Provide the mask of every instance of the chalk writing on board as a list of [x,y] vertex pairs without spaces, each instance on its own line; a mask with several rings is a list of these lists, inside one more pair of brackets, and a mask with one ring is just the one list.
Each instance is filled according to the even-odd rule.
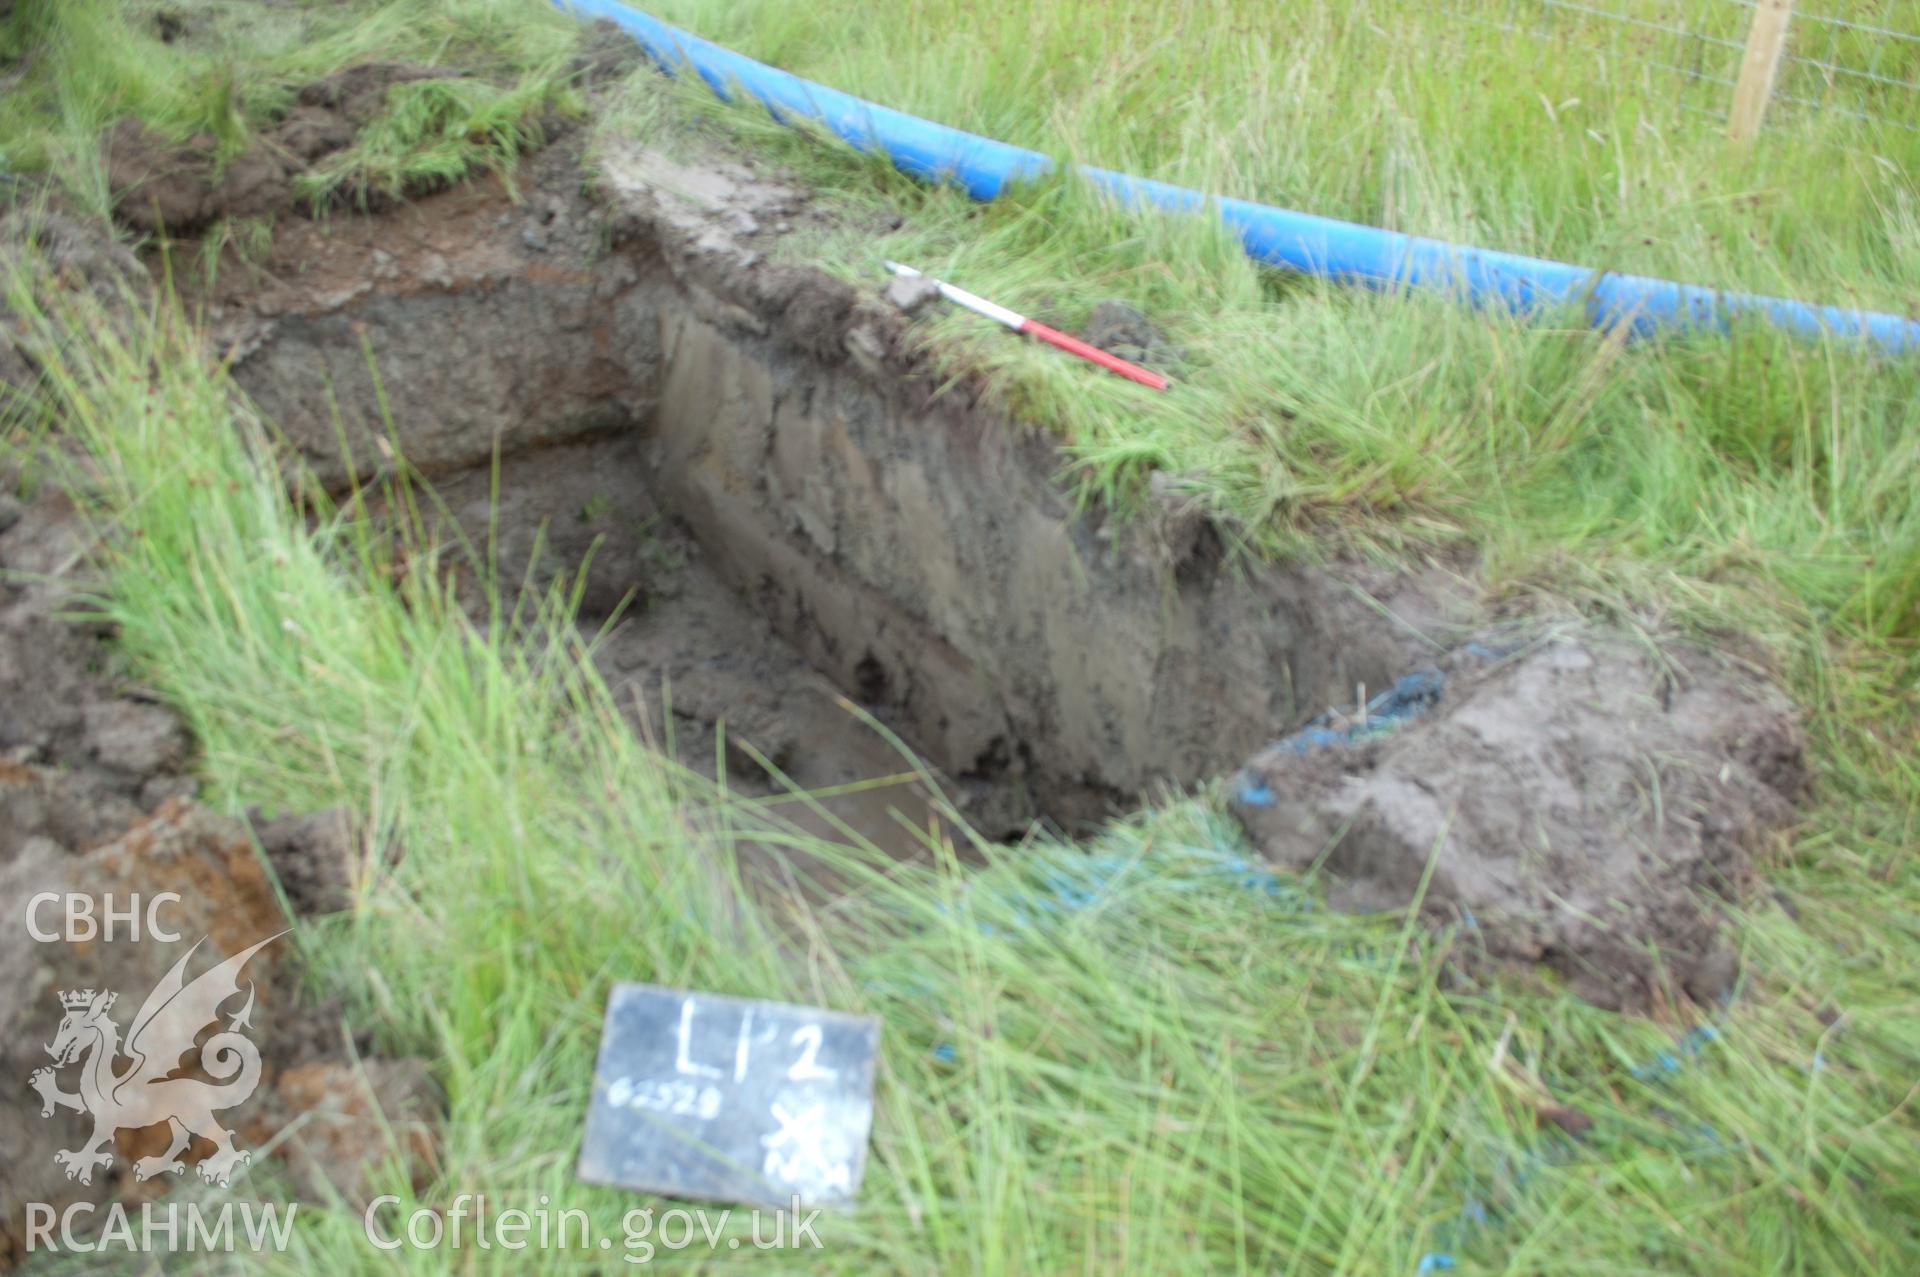
[[821,1183],[833,1188],[850,1188],[849,1173],[844,1152],[823,1125],[826,1114],[824,1105],[811,1105],[792,1116],[779,1103],[771,1105],[771,1114],[779,1124],[778,1131],[760,1140],[767,1150],[762,1169],[769,1176],[792,1184]]
[[813,1204],[850,1200],[859,1189],[871,1123],[873,1067],[878,1035],[876,1019],[812,1008],[623,984],[610,997],[578,1171],[584,1179],[677,1195],[781,1203],[795,1193]]
[[676,1115],[696,1114],[701,1120],[710,1120],[718,1116],[722,1102],[720,1092],[711,1086],[697,1088],[687,1083],[663,1083],[643,1078],[637,1081],[622,1074],[607,1087],[607,1102],[617,1107],[631,1106]]

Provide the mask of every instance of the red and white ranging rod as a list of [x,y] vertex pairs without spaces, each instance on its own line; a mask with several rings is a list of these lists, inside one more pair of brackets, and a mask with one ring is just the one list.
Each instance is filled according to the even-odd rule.
[[[1079,339],[943,281],[932,278],[932,282],[947,300],[1023,334],[1029,335],[1129,379],[1157,390],[1165,391],[1170,384],[1167,378],[1093,346]],[[884,261],[885,267],[895,275],[912,278],[924,277],[921,271],[892,261]]]

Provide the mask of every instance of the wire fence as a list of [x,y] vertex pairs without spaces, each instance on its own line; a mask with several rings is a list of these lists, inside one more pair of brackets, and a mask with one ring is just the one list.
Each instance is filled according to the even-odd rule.
[[[1617,52],[1634,58],[1650,92],[1671,92],[1683,109],[1726,120],[1741,70],[1747,33],[1761,0],[1486,0],[1470,7],[1455,0],[1445,8],[1455,20],[1552,43],[1589,43],[1609,35]],[[1884,125],[1920,133],[1920,2],[1910,0],[1827,0],[1826,6],[1795,7],[1769,102],[1769,121],[1779,125],[1798,113],[1832,114],[1867,125]]]

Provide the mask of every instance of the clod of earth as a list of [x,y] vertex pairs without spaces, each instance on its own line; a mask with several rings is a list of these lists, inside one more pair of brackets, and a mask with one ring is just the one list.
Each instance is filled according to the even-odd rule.
[[144,234],[192,235],[220,217],[255,218],[271,215],[291,206],[290,164],[282,157],[259,145],[223,165],[218,158],[216,139],[210,134],[197,135],[182,145],[173,145],[135,121],[126,121],[108,135],[105,148],[108,187],[116,202],[119,219]]
[[646,57],[635,40],[611,20],[603,18],[595,21],[588,27],[580,47],[570,64],[570,69],[583,83],[596,84],[616,78],[647,62]]
[[[0,534],[0,866],[34,839],[50,839],[68,850],[85,850],[111,839],[167,798],[192,794],[194,782],[185,772],[191,750],[185,732],[172,714],[144,699],[124,681],[104,624],[71,619],[86,612],[86,531],[79,513],[62,493],[44,484],[30,504],[10,498],[19,509]],[[0,471],[0,491],[12,487],[12,476]]]
[[1367,911],[1419,905],[1429,917],[1462,925],[1462,947],[1494,958],[1542,962],[1567,976],[1578,993],[1603,1006],[1647,1006],[1681,987],[1703,1004],[1723,996],[1735,976],[1711,898],[1737,899],[1751,878],[1753,855],[1768,834],[1786,824],[1806,784],[1802,741],[1789,705],[1721,657],[1679,644],[1657,653],[1615,638],[1589,634],[1547,639],[1498,658],[1483,647],[1460,653],[1425,709],[1387,722],[1326,725],[1256,753],[1237,778],[1230,805],[1264,855],[1296,871],[1325,868],[1334,906]]
[[275,879],[296,914],[323,914],[343,911],[351,907],[359,862],[351,818],[343,808],[335,808],[315,813],[262,820],[257,812],[248,813],[254,835],[274,872]]
[[283,1148],[295,1189],[304,1199],[326,1200],[336,1194],[361,1211],[374,1195],[375,1174],[390,1157],[409,1169],[410,1184],[418,1190],[430,1182],[439,1151],[438,1124],[444,1101],[423,1060],[362,1058],[351,1061],[323,1059],[286,1067],[277,1077],[267,1117],[254,1123],[252,1139],[264,1139],[275,1133],[274,1116],[300,1115]]
[[[0,216],[0,273],[11,274],[24,266],[27,255],[63,288],[83,292],[115,314],[121,312],[126,298],[143,295],[151,283],[137,258],[110,235],[64,209],[58,199],[50,195],[43,201],[29,197],[26,191],[16,191]],[[7,409],[14,394],[33,385],[37,369],[30,332],[4,300],[0,300],[0,410]],[[0,485],[0,501],[11,499]]]

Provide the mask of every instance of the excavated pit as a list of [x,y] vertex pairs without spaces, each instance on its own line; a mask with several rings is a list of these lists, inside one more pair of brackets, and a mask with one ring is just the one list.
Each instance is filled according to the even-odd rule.
[[[691,765],[755,793],[776,793],[762,758],[824,805],[784,804],[798,822],[913,853],[932,818],[932,799],[867,714],[930,764],[946,797],[987,837],[1014,838],[1040,821],[1079,832],[1158,793],[1240,772],[1234,806],[1262,851],[1288,864],[1352,875],[1355,903],[1396,908],[1416,899],[1435,812],[1475,791],[1474,845],[1454,846],[1422,905],[1437,917],[1469,921],[1492,956],[1549,961],[1601,1002],[1647,1003],[1668,951],[1710,997],[1722,959],[1701,891],[1735,894],[1760,837],[1789,818],[1802,777],[1789,708],[1746,672],[1712,673],[1694,701],[1661,693],[1673,664],[1638,660],[1610,640],[1510,644],[1517,657],[1463,677],[1463,707],[1405,726],[1404,758],[1336,719],[1317,720],[1333,750],[1261,749],[1332,706],[1353,706],[1485,631],[1485,613],[1453,577],[1388,573],[1347,563],[1249,566],[1231,559],[1216,528],[1181,502],[1177,477],[1156,483],[1157,513],[1124,526],[1072,509],[1056,484],[1064,462],[1054,443],[983,404],[974,385],[935,378],[898,311],[870,290],[776,260],[775,244],[827,218],[801,189],[717,150],[690,161],[637,145],[596,154],[589,184],[565,147],[537,158],[521,203],[491,184],[427,199],[380,217],[283,224],[266,267],[223,288],[212,316],[237,380],[330,487],[379,472],[388,426],[475,544],[495,543],[502,576],[542,584],[588,560],[580,623],[604,634],[597,659],[647,731]],[[1616,707],[1657,706],[1620,730],[1618,713],[1552,712],[1529,696],[1591,701],[1591,686],[1624,687]],[[1675,817],[1634,790],[1663,778],[1692,805]],[[1538,712],[1539,731],[1501,736],[1495,725]],[[1566,827],[1577,850],[1529,845]],[[1674,731],[1658,717],[1678,702],[1692,725]],[[1359,826],[1351,855],[1321,856]],[[1549,761],[1512,767],[1513,751]]]
[[[906,772],[904,757],[836,702],[842,695],[887,725],[937,770],[969,822],[992,837],[1018,834],[1038,818],[1074,830],[1131,807],[1158,785],[1188,786],[1230,771],[1257,745],[1312,711],[1389,680],[1412,660],[1433,607],[1401,580],[1284,569],[1244,572],[1229,565],[1212,528],[1177,511],[1137,532],[1075,516],[1054,483],[1063,463],[1053,445],[979,406],[964,389],[943,394],[902,344],[904,319],[835,279],[766,264],[751,244],[779,220],[806,216],[799,193],[738,169],[684,169],[646,151],[602,161],[602,205],[553,180],[523,206],[489,189],[446,194],[382,218],[287,226],[275,262],[300,265],[296,281],[269,264],[266,285],[220,317],[238,381],[332,487],[377,470],[387,408],[406,458],[430,477],[477,543],[485,544],[493,453],[501,453],[500,567],[510,581],[526,573],[535,531],[544,528],[543,581],[592,555],[582,621],[595,627],[631,594],[627,617],[601,648],[606,670],[654,707],[652,726],[711,771],[718,723],[809,789]],[[869,835],[897,826],[878,793],[843,800]],[[1401,627],[1381,616],[1415,607]]]

